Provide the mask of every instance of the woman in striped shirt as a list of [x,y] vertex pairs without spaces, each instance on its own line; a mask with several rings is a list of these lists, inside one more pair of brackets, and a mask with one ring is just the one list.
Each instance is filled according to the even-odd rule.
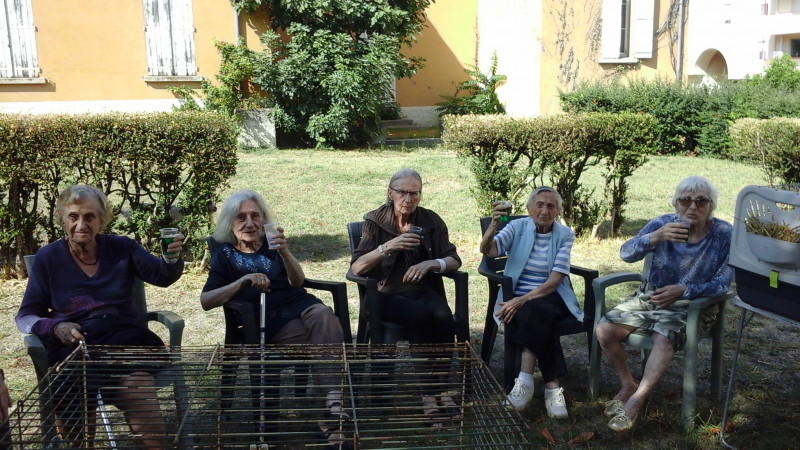
[[501,216],[507,215],[506,206],[499,202],[495,202],[491,223],[481,241],[480,249],[483,254],[490,257],[508,254],[504,274],[512,278],[514,287],[514,298],[504,300],[500,291],[495,310],[496,320],[504,324],[513,341],[523,347],[520,372],[505,404],[518,411],[524,410],[533,398],[533,372],[538,360],[545,387],[545,404],[548,416],[556,418],[568,418],[566,403],[558,378],[566,374],[567,369],[556,324],[570,315],[582,322],[583,313],[569,284],[570,252],[575,236],[570,228],[555,221],[562,211],[562,198],[554,188],[540,186],[530,196],[527,203],[528,217],[509,222],[500,232],[496,232]]

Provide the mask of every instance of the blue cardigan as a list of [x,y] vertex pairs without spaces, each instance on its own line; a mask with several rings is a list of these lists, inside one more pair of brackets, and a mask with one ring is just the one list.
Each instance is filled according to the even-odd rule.
[[[512,286],[516,285],[532,251],[536,236],[536,227],[532,218],[526,217],[514,221],[514,234],[505,269],[503,274],[512,278]],[[578,304],[577,298],[570,284],[568,276],[565,276],[557,286],[556,290],[570,311],[577,320],[582,322],[584,315]],[[554,221],[551,244],[548,251],[548,264],[551,271],[558,251],[565,239],[572,235],[571,228]],[[502,290],[498,294],[495,306],[495,314],[501,309],[500,303],[504,301]],[[496,315],[494,320],[498,320]]]

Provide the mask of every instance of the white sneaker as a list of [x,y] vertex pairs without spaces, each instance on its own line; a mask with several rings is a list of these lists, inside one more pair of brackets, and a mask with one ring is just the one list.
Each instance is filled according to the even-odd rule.
[[514,386],[504,402],[504,406],[519,411],[524,410],[531,401],[533,397],[533,386],[528,387],[518,378],[516,378]]
[[563,388],[561,387],[552,390],[548,389],[545,390],[545,404],[548,416],[552,418],[563,419],[568,417],[568,411],[567,411],[565,398],[563,394]]

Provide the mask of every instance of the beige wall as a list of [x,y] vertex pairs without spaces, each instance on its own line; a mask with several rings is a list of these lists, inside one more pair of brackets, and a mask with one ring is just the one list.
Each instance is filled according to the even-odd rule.
[[408,57],[425,57],[425,67],[412,78],[398,80],[396,86],[397,101],[402,106],[430,106],[442,101],[440,95],[454,95],[457,84],[468,78],[463,69],[476,64],[476,36],[477,0],[438,0],[426,10],[427,19],[425,27],[418,40],[411,48],[403,51]]
[[[37,53],[42,76],[48,83],[41,85],[0,85],[0,101],[7,102],[80,101],[110,100],[173,99],[173,95],[166,89],[167,83],[147,83],[142,78],[147,75],[142,0],[72,0],[68,1],[32,0],[33,16],[36,27]],[[214,39],[235,42],[235,26],[233,9],[228,0],[194,0],[194,11],[195,40],[198,75],[213,79],[219,68],[219,58],[213,44]],[[191,86],[200,87],[197,82]]]

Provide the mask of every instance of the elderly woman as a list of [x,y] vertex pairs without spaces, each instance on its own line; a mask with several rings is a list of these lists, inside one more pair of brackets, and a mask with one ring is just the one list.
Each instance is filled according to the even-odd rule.
[[[242,190],[231,195],[221,206],[213,238],[222,244],[212,256],[209,275],[200,298],[202,308],[206,310],[221,306],[232,300],[259,303],[260,293],[265,292],[267,296],[266,309],[266,342],[273,344],[341,344],[344,340],[344,334],[340,323],[333,310],[303,288],[305,277],[302,267],[289,249],[283,228],[278,227],[278,234],[266,242],[264,224],[274,222],[270,210],[261,195],[251,190]],[[342,389],[332,388],[327,392],[326,405],[329,422],[350,418],[342,407]],[[319,424],[322,431],[330,441],[339,441],[343,439],[342,434],[327,422]],[[320,375],[322,385],[337,386],[341,384],[341,377],[327,373]]]
[[[54,365],[69,355],[80,341],[93,345],[136,346],[164,347],[162,340],[142,323],[137,307],[132,300],[135,277],[164,288],[176,281],[183,272],[183,259],[157,257],[128,237],[100,234],[112,217],[111,205],[103,192],[89,185],[76,185],[63,190],[58,200],[56,218],[62,225],[65,237],[39,249],[16,320],[19,330],[24,333],[33,333],[40,337],[47,348],[49,364]],[[133,431],[141,434],[145,445],[149,447],[164,446],[165,424],[160,414],[152,374],[137,370],[122,378],[110,401],[124,411]],[[167,249],[170,254],[181,254],[183,237],[180,233]],[[66,424],[67,434],[80,433]],[[102,385],[113,384],[108,379]]]
[[[354,274],[377,279],[380,293],[381,313],[384,317],[391,317],[392,322],[404,325],[409,331],[409,342],[414,343],[452,343],[454,336],[453,316],[446,299],[441,277],[431,277],[430,273],[441,273],[458,269],[462,264],[455,247],[450,241],[447,226],[437,213],[419,206],[422,196],[422,178],[416,170],[402,169],[395,173],[388,183],[386,204],[365,214],[361,240],[351,259],[351,268]],[[453,412],[457,406],[446,391],[438,392],[428,392],[422,397],[424,413],[431,418],[432,427],[437,428],[444,425],[437,419],[440,407]],[[412,226],[418,227],[412,233]]]
[[[713,212],[716,207],[718,191],[708,179],[698,176],[690,176],[679,183],[671,200],[676,212],[654,218],[621,247],[620,256],[626,262],[636,262],[653,252],[652,264],[644,292],[638,292],[610,311],[597,324],[596,335],[604,353],[616,371],[621,383],[620,391],[606,405],[604,413],[611,418],[607,426],[614,431],[626,431],[632,428],[645,401],[666,370],[675,351],[681,349],[686,341],[686,325],[689,300],[700,297],[722,295],[728,291],[732,278],[732,270],[728,265],[732,229],[731,224],[713,217]],[[653,338],[653,348],[647,361],[641,381],[637,383],[631,374],[622,342],[631,333],[651,334]],[[714,305],[704,313],[703,323],[713,323],[718,306]],[[689,222],[688,228],[678,220],[683,219]]]
[[510,299],[499,298],[495,316],[504,324],[513,341],[523,347],[520,372],[506,401],[506,405],[518,411],[525,409],[532,399],[534,387],[533,371],[538,360],[545,386],[544,395],[548,417],[568,418],[565,399],[558,380],[567,370],[557,326],[563,318],[571,316],[582,322],[583,314],[569,282],[571,248],[575,237],[570,228],[555,221],[562,211],[562,197],[551,187],[539,187],[532,192],[527,203],[529,217],[511,221],[497,234],[499,217],[507,214],[507,206],[500,202],[495,202],[491,223],[481,241],[480,249],[483,254],[492,257],[508,253],[504,274],[513,278],[514,297]]

